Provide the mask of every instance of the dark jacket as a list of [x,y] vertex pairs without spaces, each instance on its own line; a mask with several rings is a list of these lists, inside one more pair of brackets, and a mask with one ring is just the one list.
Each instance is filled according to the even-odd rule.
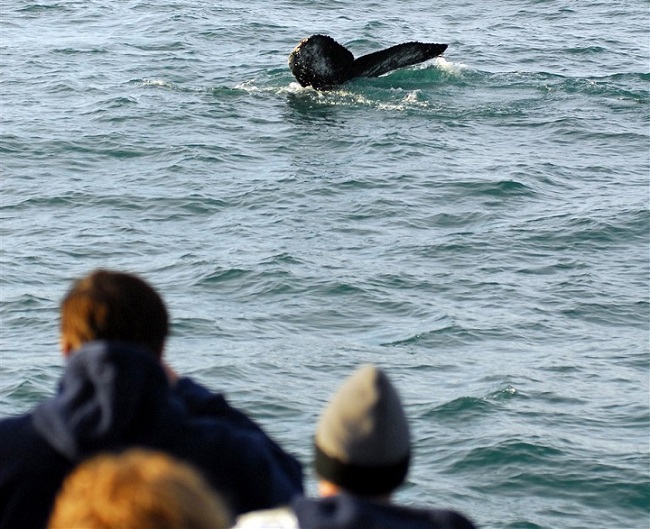
[[158,360],[150,353],[126,344],[94,342],[83,347],[69,359],[56,396],[41,403],[29,414],[0,421],[0,529],[37,529],[45,526],[56,494],[64,478],[79,462],[101,451],[118,451],[135,446],[164,451],[194,465],[224,497],[235,514],[286,503],[295,495],[302,492],[302,470],[299,462],[280,448],[252,421],[242,413],[230,407],[222,396],[213,394],[184,378],[172,389]]
[[453,511],[432,509],[418,509],[399,506],[394,504],[369,501],[345,494],[322,498],[301,498],[294,500],[292,507],[298,520],[298,526],[302,529],[458,529],[476,529],[474,525],[465,517]]

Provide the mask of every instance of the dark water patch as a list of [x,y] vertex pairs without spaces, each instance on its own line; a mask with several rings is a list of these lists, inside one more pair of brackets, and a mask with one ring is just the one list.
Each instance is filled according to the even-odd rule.
[[[480,212],[457,213],[459,214],[445,213],[439,213],[430,216],[420,222],[425,222],[428,227],[447,228],[447,229],[452,228],[456,229],[463,228],[467,229],[468,227],[479,224],[488,218],[487,214]],[[451,249],[449,244],[446,249]],[[439,245],[437,245],[439,250],[440,249]]]
[[526,240],[537,245],[580,250],[601,248],[606,249],[611,248],[611,244],[620,245],[632,243],[648,246],[650,229],[650,214],[644,210],[628,210],[615,212],[611,211],[596,218],[592,217],[580,217],[573,214],[562,214],[552,219],[554,224],[563,228],[553,230],[545,229],[540,219],[535,222],[540,227],[531,231]]
[[[620,357],[617,361],[622,365],[630,367],[634,369],[638,369],[646,371],[650,368],[650,339],[643,344],[643,346],[640,351],[630,351]],[[646,315],[650,314],[650,310],[645,310]],[[650,420],[647,425],[650,426]]]
[[250,278],[253,272],[249,270],[232,268],[230,269],[217,270],[204,276],[204,277],[197,281],[197,285],[204,285],[228,283],[239,283],[244,279]]
[[236,333],[230,331],[224,328],[222,324],[222,319],[217,317],[189,317],[177,314],[174,319],[171,332],[172,339],[183,338],[184,340],[191,339],[199,333],[203,333],[211,335],[216,339],[230,340],[236,338]]
[[36,372],[36,374],[15,384],[11,384],[3,389],[3,398],[12,399],[27,402],[35,400],[35,394],[40,395],[48,395],[52,393],[51,380],[52,377],[45,376]]
[[548,529],[547,527],[539,525],[535,523],[526,521],[517,521],[506,524],[504,527],[506,529]]
[[496,328],[489,328],[483,329],[466,327],[456,324],[446,318],[441,321],[444,325],[441,328],[415,334],[407,338],[380,344],[385,347],[410,347],[415,346],[434,350],[439,347],[460,346],[480,342],[487,340],[496,340],[510,334],[507,330]]
[[297,257],[286,252],[282,252],[275,255],[270,256],[264,259],[260,263],[260,265],[275,267],[291,266],[296,265],[300,265],[304,264],[304,261]]
[[435,282],[409,273],[404,273],[399,275],[390,273],[382,273],[365,281],[369,288],[378,288],[396,291],[405,292],[412,290],[418,292],[436,292],[439,287]]
[[53,48],[51,51],[52,53],[66,55],[84,55],[88,54],[93,55],[105,55],[111,53],[110,49],[94,47],[86,49],[74,48],[68,47],[63,48]]
[[[294,301],[291,296],[305,295],[307,291],[322,291],[323,287],[309,287],[309,281],[300,278],[289,271],[277,268],[271,273],[261,270],[256,272],[252,269],[233,268],[214,271],[206,274],[196,283],[197,287],[213,289],[218,289],[221,294],[229,296],[231,302],[247,303],[255,301],[259,303],[271,305],[278,303],[284,304],[281,314],[266,314],[263,318],[267,321],[285,319],[290,319],[294,322],[305,318],[304,305],[297,297]],[[347,297],[353,293],[354,289],[347,290],[345,285],[331,286],[325,287],[326,295]],[[331,308],[332,317],[339,313]]]
[[360,190],[382,188],[388,188],[392,187],[390,180],[386,179],[378,180],[380,179],[366,178],[348,178],[339,179],[338,181],[329,183],[323,190],[338,190],[342,193],[347,193]]
[[34,139],[29,142],[29,156],[35,159],[44,158],[50,158],[54,152],[59,156],[68,155],[89,155],[104,156],[108,158],[121,159],[139,158],[157,152],[164,152],[164,147],[150,146],[143,144],[136,144],[125,145],[124,139],[116,136],[112,137],[102,136],[85,136],[81,140],[52,140]]
[[636,303],[625,305],[620,303],[614,304],[592,303],[577,303],[570,309],[563,310],[562,314],[568,318],[573,319],[577,319],[610,327],[628,327],[633,323],[639,325],[646,329],[650,329],[650,323],[648,319],[647,303]]
[[46,91],[51,94],[55,94],[78,93],[78,84],[71,82],[67,81],[65,82],[59,82],[48,84]]
[[[22,137],[10,134],[4,134],[0,136],[0,154],[6,155],[13,154],[17,154],[23,149],[24,141]],[[0,158],[0,163],[2,163],[2,158]]]
[[521,466],[543,466],[562,459],[564,454],[561,450],[539,443],[528,442],[516,439],[512,439],[495,445],[491,445],[472,449],[449,468],[445,472],[463,472],[471,468],[479,468],[486,469],[490,467],[499,468],[502,475],[507,469],[522,468]]
[[563,374],[568,375],[576,375],[582,371],[582,367],[570,364],[571,363],[563,364],[554,363],[551,365],[544,365],[539,367],[540,371]]
[[[649,514],[650,482],[616,467],[605,465],[589,464],[585,461],[572,464],[566,461],[558,461],[553,465],[549,460],[548,465],[558,470],[535,471],[520,469],[519,473],[513,469],[515,465],[530,465],[530,461],[512,461],[507,458],[497,472],[501,477],[501,481],[497,478],[490,488],[492,494],[514,495],[525,498],[531,494],[567,500],[591,509],[605,509],[611,512],[623,512],[629,515],[643,516]],[[476,461],[480,466],[485,462]]]
[[583,47],[564,48],[562,52],[566,53],[580,56],[587,55],[600,54],[609,51],[605,48],[601,46],[587,46]]
[[16,211],[89,207],[99,208],[104,207],[108,212],[131,211],[143,211],[150,215],[159,212],[164,214],[163,219],[172,220],[177,220],[184,217],[196,217],[196,215],[207,215],[224,208],[229,205],[224,201],[207,197],[196,197],[169,198],[146,197],[135,195],[97,195],[80,192],[65,192],[57,195],[23,199],[22,197],[16,197],[15,203],[5,203],[2,207],[2,211]]
[[560,406],[564,409],[567,409],[573,406],[584,406],[589,403],[584,399],[563,395],[548,391],[543,391],[536,394],[535,398],[554,406]]
[[101,102],[100,104],[102,112],[106,112],[111,110],[124,108],[125,107],[129,107],[138,104],[138,100],[133,97],[126,97],[122,96],[120,97],[112,98]]
[[461,182],[452,186],[471,196],[504,197],[517,196],[535,196],[535,191],[525,184],[517,181],[507,180],[502,181],[488,182],[479,181],[471,182]]
[[335,283],[324,286],[320,289],[324,295],[329,296],[335,297],[344,296],[354,296],[364,292],[364,289],[358,287],[353,285],[342,283]]
[[[600,405],[600,411],[606,419],[605,423],[610,421],[619,427],[629,429],[630,432],[636,432],[641,439],[644,433],[650,428],[650,402],[645,403],[641,402],[622,406],[620,402],[610,404]],[[624,377],[615,377],[613,376],[609,379],[622,387],[628,387],[633,391],[637,386],[639,381]],[[607,428],[607,423],[600,425],[604,428]],[[650,355],[646,355],[646,359],[650,361]],[[646,367],[650,367],[650,362],[646,362]],[[648,470],[650,470],[650,461],[648,461]],[[624,400],[624,395],[622,394],[622,400]],[[650,445],[650,438],[647,443]]]
[[50,305],[51,299],[44,297],[40,297],[32,294],[28,294],[22,293],[16,298],[10,297],[12,296],[7,296],[6,292],[3,292],[3,301],[8,302],[14,303],[19,306],[21,311],[26,309],[33,310],[41,308],[45,305]]
[[496,412],[498,408],[495,404],[484,399],[472,397],[461,397],[437,407],[423,417],[428,420],[439,421],[443,423],[448,422],[455,422],[467,420],[477,420],[488,416]]
[[188,49],[188,44],[184,42],[180,41],[169,41],[171,42],[159,43],[154,44],[152,43],[143,44],[137,43],[133,43],[125,44],[129,47],[139,50],[149,52],[162,52],[179,51],[183,51]]
[[50,4],[41,3],[37,3],[24,6],[26,7],[17,8],[16,11],[23,14],[37,14],[46,13],[50,11],[75,12],[75,7],[67,4],[68,3],[58,3],[54,2]]
[[[35,366],[35,359],[26,359],[30,367],[30,375],[23,377],[16,377],[14,372],[1,366],[0,373],[3,381],[11,380],[14,382],[4,385],[0,390],[0,417],[10,416],[30,408],[44,399],[53,395],[56,387],[56,382],[63,370],[62,366],[63,362],[62,356],[59,363],[40,360],[38,367]],[[53,351],[53,358],[57,351]]]
[[274,421],[281,420],[286,416],[295,416],[295,408],[288,403],[284,406],[278,402],[272,402],[267,400],[251,399],[251,401],[246,403],[254,412],[254,416],[256,420],[265,421]]

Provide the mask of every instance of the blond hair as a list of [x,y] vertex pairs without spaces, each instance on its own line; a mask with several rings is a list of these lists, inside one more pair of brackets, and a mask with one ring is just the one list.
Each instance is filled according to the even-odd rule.
[[140,449],[132,449],[120,455],[108,454],[99,455],[78,466],[66,479],[56,499],[48,529],[226,529],[231,523],[230,514],[217,494],[193,468],[164,454]]

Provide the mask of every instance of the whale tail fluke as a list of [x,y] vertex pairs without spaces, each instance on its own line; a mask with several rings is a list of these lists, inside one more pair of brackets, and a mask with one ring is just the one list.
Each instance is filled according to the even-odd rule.
[[421,63],[441,55],[448,48],[447,44],[426,43],[414,42],[408,42],[393,46],[389,48],[368,54],[358,58],[354,61],[353,68],[353,77],[376,77],[397,69]]
[[291,53],[288,60],[289,66],[293,74],[302,86],[311,86],[318,90],[327,89],[346,82],[355,77],[376,77],[397,69],[420,63],[440,55],[446,50],[448,44],[409,42],[396,45],[389,48],[368,54],[356,59],[350,51],[330,37],[325,35],[313,35],[302,40]]

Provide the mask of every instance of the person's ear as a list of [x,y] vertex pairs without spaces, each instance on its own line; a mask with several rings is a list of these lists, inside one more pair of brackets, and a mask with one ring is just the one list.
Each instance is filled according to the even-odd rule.
[[68,339],[63,335],[62,335],[60,339],[60,348],[63,355],[66,359],[70,357],[74,348],[70,340]]
[[340,487],[339,487],[333,483],[323,479],[318,480],[318,492],[321,497],[326,497],[336,495],[340,493],[341,491]]

